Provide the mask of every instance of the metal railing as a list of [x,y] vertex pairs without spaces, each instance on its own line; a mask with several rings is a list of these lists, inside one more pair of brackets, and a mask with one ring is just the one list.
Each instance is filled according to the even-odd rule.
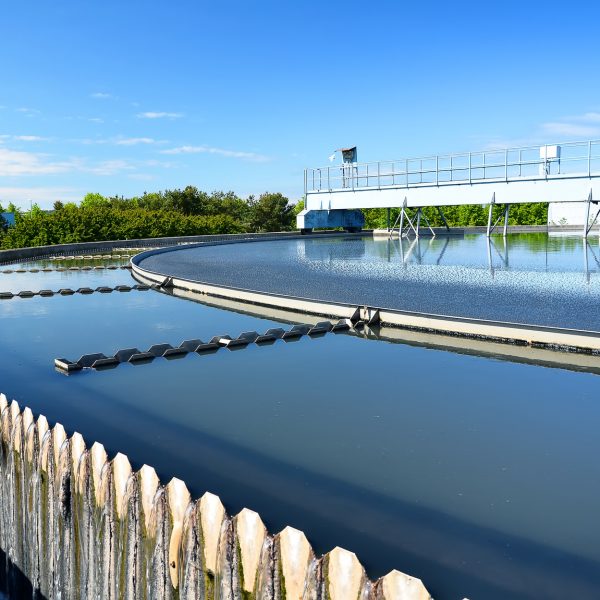
[[[305,169],[304,176],[305,193],[362,189],[405,188],[425,186],[459,185],[498,181],[515,181],[593,177],[600,177],[600,140],[582,141],[473,152],[367,163],[347,163],[339,165]],[[551,158],[555,146],[560,148],[559,156]]]

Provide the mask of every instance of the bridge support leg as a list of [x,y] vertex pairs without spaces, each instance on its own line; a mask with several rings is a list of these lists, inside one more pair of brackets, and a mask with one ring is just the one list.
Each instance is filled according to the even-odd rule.
[[491,234],[493,228],[492,225],[492,221],[493,207],[495,203],[495,191],[494,193],[491,202],[489,206],[488,218],[487,231],[488,238]]
[[593,192],[591,188],[589,193],[586,208],[586,214],[584,223],[583,236],[586,240],[589,234],[589,233],[595,224],[600,214],[600,208],[599,208],[590,224],[590,209],[592,203],[598,205],[599,200],[593,201]]
[[493,208],[495,204],[495,192],[492,197],[492,201],[489,206],[488,218],[487,231],[487,236],[490,237],[496,227],[499,226],[500,221],[504,219],[503,231],[503,235],[505,238],[507,234],[509,213],[510,206],[509,204],[505,204],[503,213],[500,214],[492,225],[493,212]]
[[387,208],[387,229],[388,233],[390,231],[391,219],[391,209],[389,208]]
[[448,232],[450,231],[450,228],[443,212],[441,208],[440,207],[436,207],[438,212],[439,213]]

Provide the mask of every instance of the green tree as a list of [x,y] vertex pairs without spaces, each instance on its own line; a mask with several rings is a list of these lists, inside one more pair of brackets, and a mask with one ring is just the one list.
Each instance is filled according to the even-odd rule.
[[270,231],[282,231],[291,229],[294,216],[294,205],[290,204],[288,198],[279,193],[273,193],[265,192],[256,199],[252,196],[248,199],[249,211],[249,226],[251,231],[259,232]]
[[85,208],[87,207],[102,206],[106,206],[110,203],[108,199],[99,193],[89,193],[85,195],[80,204],[80,206]]

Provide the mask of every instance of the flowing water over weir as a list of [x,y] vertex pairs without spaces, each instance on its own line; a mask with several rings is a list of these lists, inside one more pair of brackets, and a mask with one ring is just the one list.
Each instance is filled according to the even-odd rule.
[[162,486],[153,468],[145,465],[134,473],[127,457],[119,453],[110,461],[102,445],[95,443],[88,449],[80,433],[68,437],[61,423],[51,428],[43,415],[35,420],[31,411],[0,395],[1,427],[0,545],[5,555],[0,576],[10,598],[115,598],[274,599],[389,600],[393,599],[424,600],[430,597],[420,580],[395,571],[372,583],[354,554],[338,547],[317,559],[303,532],[287,527],[276,535],[269,534],[258,513],[245,508],[233,517],[227,514],[219,498],[209,492],[193,502],[184,483],[176,478]]

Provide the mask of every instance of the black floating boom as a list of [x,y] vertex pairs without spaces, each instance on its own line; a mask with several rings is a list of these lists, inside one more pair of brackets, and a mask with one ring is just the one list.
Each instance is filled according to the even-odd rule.
[[294,341],[305,335],[313,337],[323,335],[329,332],[340,333],[348,331],[351,327],[351,320],[343,319],[334,324],[328,321],[320,322],[314,325],[295,325],[289,330],[278,328],[271,328],[261,335],[254,331],[244,332],[234,338],[227,335],[218,335],[213,337],[207,342],[197,339],[184,340],[179,346],[174,347],[167,343],[155,344],[143,352],[136,348],[128,348],[119,350],[112,356],[107,356],[101,353],[83,355],[79,360],[73,361],[63,358],[56,358],[54,362],[56,368],[62,372],[69,373],[87,368],[100,369],[113,368],[124,362],[135,363],[141,363],[150,362],[157,358],[173,359],[182,357],[190,353],[201,354],[211,352],[215,352],[221,348],[232,350],[240,349],[252,344],[262,345],[272,343],[280,339],[289,342]]
[[140,291],[145,291],[151,289],[156,289],[160,288],[156,284],[151,286],[143,284],[137,284],[132,286],[124,285],[118,285],[114,287],[100,286],[94,289],[87,287],[82,287],[75,290],[68,288],[62,288],[56,291],[45,289],[37,291],[24,290],[16,293],[10,292],[0,292],[0,300],[4,300],[16,298],[31,298],[35,296],[48,297],[56,295],[60,295],[64,296],[77,294],[88,295],[95,292],[102,293],[112,293],[113,291],[122,292],[129,292],[133,290]]

